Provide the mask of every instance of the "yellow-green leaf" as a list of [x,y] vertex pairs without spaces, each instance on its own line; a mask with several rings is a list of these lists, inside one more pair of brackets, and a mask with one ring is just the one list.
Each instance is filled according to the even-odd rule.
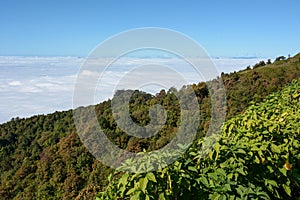
[[147,177],[143,178],[140,178],[139,181],[139,185],[140,189],[144,192],[142,193],[146,193],[146,189],[148,181]]
[[146,176],[148,179],[149,180],[153,182],[157,182],[155,176],[152,172],[148,172],[146,175]]

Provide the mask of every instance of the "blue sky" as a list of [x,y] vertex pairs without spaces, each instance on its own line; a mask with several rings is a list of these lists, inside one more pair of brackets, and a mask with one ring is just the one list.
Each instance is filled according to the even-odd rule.
[[273,58],[279,55],[295,54],[299,52],[300,36],[299,15],[300,1],[296,0],[285,1],[267,0],[231,0],[189,1],[163,0],[141,1],[136,0],[126,1],[119,1],[113,0],[109,1],[91,0],[81,1],[55,0],[51,1],[29,0],[2,0],[0,4],[0,55],[30,55],[55,56],[60,55],[87,56],[96,45],[107,38],[122,31],[135,28],[146,27],[159,27],[173,29],[183,33],[191,37],[204,47],[210,55],[227,57],[234,56],[250,56],[269,57]]

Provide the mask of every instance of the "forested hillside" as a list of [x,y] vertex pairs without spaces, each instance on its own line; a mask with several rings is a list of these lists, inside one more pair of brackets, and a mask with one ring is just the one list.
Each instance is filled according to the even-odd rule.
[[[113,170],[103,165],[92,156],[83,145],[77,135],[73,120],[72,110],[45,115],[40,115],[25,119],[16,118],[0,126],[0,172],[1,176],[0,199],[92,199],[99,192],[104,190],[108,184],[107,177]],[[258,107],[250,107],[244,115],[237,115],[244,112],[251,104],[263,101],[267,95],[281,90],[288,84],[300,76],[300,54],[288,59],[278,59],[274,63],[268,62],[260,62],[251,69],[250,67],[239,72],[221,75],[226,89],[228,110],[227,115],[229,121],[225,127],[230,128],[229,124],[239,120],[241,116],[249,116],[249,112],[253,109],[263,113],[268,113],[267,102]],[[149,139],[140,139],[128,136],[118,128],[113,118],[109,100],[96,105],[95,109],[98,115],[99,122],[110,140],[120,147],[129,151],[136,152],[161,148],[171,140],[178,126],[179,110],[178,100],[173,93],[174,87],[167,91],[162,90],[154,96],[140,91],[135,91],[130,103],[130,111],[132,119],[141,125],[149,124],[148,108],[152,105],[157,103],[162,105],[168,112],[166,124],[159,134]],[[283,197],[289,197],[289,195],[296,195],[294,188],[299,188],[298,184],[289,173],[297,173],[293,170],[288,170],[286,178],[277,179],[271,176],[270,183],[260,183],[261,173],[254,180],[248,181],[249,174],[244,175],[246,168],[237,175],[233,174],[229,182],[222,182],[223,171],[211,176],[216,178],[216,182],[212,185],[203,178],[199,177],[199,183],[190,183],[191,187],[195,184],[199,184],[204,188],[201,194],[207,197],[211,194],[216,196],[227,194],[227,189],[232,188],[232,195],[237,194],[237,185],[241,184],[243,194],[248,187],[250,195],[255,190],[262,192],[262,196],[269,196],[277,193]],[[205,82],[191,85],[195,91],[201,111],[201,121],[198,132],[198,140],[204,135],[209,125],[210,113],[210,100],[209,91]],[[281,166],[283,153],[270,154],[268,147],[262,149],[258,155],[250,155],[244,156],[247,160],[240,163],[249,168],[245,163],[256,163],[263,158],[267,160],[267,156],[259,155],[262,153],[268,155],[273,159],[278,154],[274,166]],[[217,153],[211,153],[211,158],[207,160],[205,165],[212,164],[218,169],[222,162],[231,162],[225,155],[224,149]],[[241,125],[237,131],[233,131],[231,135],[236,135],[238,140],[242,133],[247,133],[245,126]],[[228,164],[225,170],[225,175],[231,170],[243,170],[235,166]],[[271,169],[264,165],[270,171],[270,175],[279,173],[275,167]],[[295,163],[296,157],[286,157],[287,161]],[[253,131],[247,134],[258,134],[253,124]],[[229,141],[224,138],[224,148],[228,146]],[[206,174],[212,174],[214,169],[210,167]],[[281,130],[281,125],[269,132],[272,133],[276,130]],[[233,152],[238,150],[239,146],[233,146]],[[280,141],[275,140],[274,145],[278,146]],[[157,190],[163,190],[165,186],[161,185]],[[277,121],[276,115],[271,119],[265,119]],[[249,143],[244,148],[252,148]],[[255,184],[259,183],[260,187],[254,188]],[[265,137],[274,137],[268,133]],[[253,164],[252,168],[255,170],[257,166]],[[276,98],[281,99],[279,92]],[[272,180],[279,184],[278,188]],[[182,185],[178,184],[174,187],[182,187]],[[287,127],[290,121],[285,121]],[[195,169],[190,175],[195,175]],[[134,184],[135,179],[128,184]],[[213,152],[218,151],[217,146]],[[297,120],[292,122],[297,125]],[[224,130],[224,136],[228,133]],[[286,109],[288,105],[281,109]],[[223,193],[220,188],[224,189]],[[281,137],[280,133],[277,137]]]
[[[104,192],[100,193],[98,199],[129,199],[133,200],[144,199],[265,199],[295,199],[300,197],[300,129],[299,125],[300,119],[299,109],[300,105],[300,78],[281,91],[270,95],[260,104],[252,105],[243,113],[227,121],[224,125],[221,134],[207,155],[202,158],[203,150],[196,147],[202,146],[218,137],[214,135],[207,138],[201,138],[196,142],[197,146],[192,146],[183,157],[168,167],[151,172],[143,173],[124,173],[120,179],[117,170],[113,175],[117,177],[109,177],[110,183]],[[130,163],[121,167],[122,170],[129,168],[133,165],[142,165],[147,162],[147,158],[137,163]],[[161,162],[162,157],[156,158],[157,162]]]

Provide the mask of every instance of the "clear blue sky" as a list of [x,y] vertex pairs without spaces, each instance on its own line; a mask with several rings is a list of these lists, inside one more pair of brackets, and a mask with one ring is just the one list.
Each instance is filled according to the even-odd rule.
[[84,1],[74,0],[1,0],[0,5],[0,55],[38,55],[49,56],[64,55],[86,56],[99,43],[110,36],[129,29],[143,27],[160,27],[173,29],[181,32],[191,37],[201,44],[211,56],[251,56],[274,57],[280,55],[294,54],[300,51],[300,0],[283,1],[275,0],[209,0],[204,1],[150,0],[137,0],[125,1],[108,0],[104,1],[98,0],[88,0]]

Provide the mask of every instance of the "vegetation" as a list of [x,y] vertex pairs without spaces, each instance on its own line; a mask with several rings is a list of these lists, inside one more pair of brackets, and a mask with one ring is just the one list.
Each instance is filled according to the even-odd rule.
[[[293,199],[300,196],[300,173],[299,169],[300,161],[300,130],[299,126],[300,116],[299,110],[300,104],[300,78],[282,91],[271,95],[262,104],[251,105],[246,112],[231,119],[225,123],[220,137],[206,156],[203,158],[203,149],[196,148],[205,145],[211,141],[215,141],[216,134],[208,138],[201,138],[197,141],[197,145],[190,148],[183,157],[168,167],[152,172],[136,174],[124,173],[122,177],[116,179],[109,177],[110,183],[106,190],[100,193],[98,199],[203,199]],[[129,163],[119,169],[123,170],[134,164],[141,165],[148,160],[144,160],[139,163]],[[156,158],[157,163],[164,158]],[[118,174],[117,170],[114,175]]]
[[[0,199],[91,199],[98,193],[106,188],[108,181],[111,185],[107,191],[121,189],[114,187],[115,180],[123,174],[118,174],[112,177],[110,181],[105,178],[114,171],[103,165],[92,156],[83,145],[77,135],[72,117],[72,110],[63,112],[57,112],[47,115],[40,115],[25,119],[16,118],[7,123],[0,125],[0,172],[1,176]],[[216,155],[216,146],[211,154],[211,158],[207,158],[203,164],[194,165],[197,159],[191,159],[190,153],[196,155],[198,150],[191,150],[187,153],[185,161],[191,164],[178,161],[170,168],[149,175],[141,174],[135,176],[140,177],[148,177],[140,180],[145,186],[139,195],[145,195],[144,191],[155,186],[155,191],[163,193],[165,198],[171,198],[184,188],[189,191],[187,187],[192,188],[196,185],[203,187],[201,195],[215,197],[224,195],[228,196],[237,194],[238,185],[242,186],[241,190],[250,189],[263,192],[262,196],[267,197],[278,193],[278,197],[290,197],[287,191],[291,191],[290,195],[297,195],[294,190],[298,188],[294,174],[297,168],[287,171],[287,176],[281,177],[269,177],[276,182],[278,187],[272,181],[273,192],[267,188],[271,186],[264,186],[259,180],[262,174],[256,176],[258,183],[254,180],[248,181],[249,174],[238,176],[228,174],[230,170],[239,170],[238,166],[228,163],[229,167],[219,168],[222,162],[234,162],[237,160],[224,160],[224,148]],[[145,125],[149,123],[148,111],[150,106],[158,103],[167,110],[167,118],[166,123],[162,130],[155,136],[147,139],[141,139],[126,135],[116,124],[112,116],[111,99],[95,106],[99,122],[109,139],[121,148],[134,152],[148,151],[161,148],[171,140],[180,124],[178,100],[174,94],[176,89],[172,88],[167,91],[163,90],[154,96],[135,90],[130,102],[130,111],[132,119],[141,125]],[[262,102],[267,95],[280,90],[300,76],[300,54],[296,56],[252,69],[248,68],[239,72],[221,75],[226,89],[227,101],[227,124],[234,122],[240,123],[235,116],[244,112],[254,102]],[[201,145],[201,139],[209,125],[210,113],[210,97],[206,83],[198,83],[187,87],[193,87],[198,99],[201,116],[198,132],[199,145]],[[262,135],[261,142],[274,139],[274,145],[284,145],[269,135],[264,136],[260,131],[247,131],[243,125],[238,127],[244,132],[232,131],[233,135],[247,134],[249,138],[258,134],[258,139]],[[207,181],[212,180],[207,175],[217,178],[215,186],[204,184],[202,178],[196,183],[196,171],[191,168],[195,166],[198,174],[203,174]],[[177,178],[172,176],[172,188],[166,185],[156,183],[170,177],[169,173],[174,173],[177,164],[178,170],[177,176],[182,182],[176,182]],[[248,160],[237,164],[249,167],[248,163],[255,163],[256,154],[251,156],[247,154],[242,157]],[[278,153],[267,155],[272,158],[277,155],[276,166],[281,166],[282,156],[286,156],[283,150],[282,155]],[[288,157],[287,167],[291,164],[297,165],[297,157]],[[134,185],[138,179],[128,175],[127,182]],[[180,173],[185,167],[190,168],[184,172],[189,178],[181,178]],[[219,144],[228,147],[229,142],[224,137]],[[221,188],[228,188],[228,183],[233,193],[221,192]],[[214,169],[223,169],[228,180],[222,177],[221,171],[215,172]],[[232,145],[233,151],[238,151],[239,146]],[[128,196],[137,195],[137,191],[133,190]],[[269,173],[277,176],[279,172],[273,167],[274,173]],[[286,124],[290,124],[290,118],[284,118]],[[277,136],[284,141],[283,133]],[[264,153],[268,153],[267,148],[260,150]],[[281,125],[273,130],[282,130]],[[236,186],[229,181],[235,180]],[[261,165],[252,165],[253,169]],[[252,168],[244,168],[244,173],[248,170]],[[206,168],[207,172],[198,170]],[[277,123],[275,114],[273,120]],[[149,197],[156,195],[149,193]],[[222,135],[226,136],[225,129]],[[212,173],[218,173],[215,175],[208,175]],[[297,126],[297,121],[292,122]],[[196,196],[201,194],[191,193]],[[249,143],[245,147],[250,148]],[[235,153],[231,155],[235,159]],[[294,140],[298,141],[296,135]]]

